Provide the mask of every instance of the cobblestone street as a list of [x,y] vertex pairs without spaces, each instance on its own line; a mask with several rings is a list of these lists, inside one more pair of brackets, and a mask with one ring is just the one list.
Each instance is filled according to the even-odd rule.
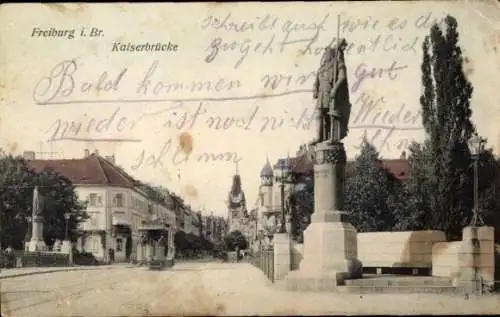
[[212,263],[179,263],[170,271],[150,271],[143,268],[133,268],[125,266],[114,266],[110,269],[82,270],[31,275],[0,280],[1,284],[2,316],[70,316],[74,315],[95,316],[112,316],[121,315],[134,316],[157,315],[247,315],[255,314],[265,315],[316,314],[456,314],[497,313],[500,309],[500,296],[495,296],[466,300],[462,296],[410,294],[370,294],[302,293],[285,291],[278,285],[272,285],[258,269],[247,263],[232,264]]

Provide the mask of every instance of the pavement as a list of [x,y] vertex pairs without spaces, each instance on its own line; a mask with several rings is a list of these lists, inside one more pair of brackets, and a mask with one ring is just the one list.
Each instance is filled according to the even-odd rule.
[[124,264],[120,263],[119,264],[96,266],[76,266],[78,265],[67,267],[33,267],[15,268],[11,268],[7,269],[3,268],[0,271],[0,280],[10,278],[39,274],[53,273],[60,272],[70,271],[87,270],[96,270],[111,269],[114,267],[131,267],[131,264]]
[[292,292],[287,291],[278,285],[274,285],[255,267],[248,263],[185,262],[177,263],[172,269],[160,271],[150,271],[143,267],[112,266],[108,269],[68,271],[48,274],[27,275],[1,280],[1,310],[2,316],[122,316],[183,315],[297,315],[338,314],[342,315],[361,314],[398,314],[402,315],[429,314],[492,314],[500,312],[500,295],[466,299],[462,296],[427,294],[363,294]]

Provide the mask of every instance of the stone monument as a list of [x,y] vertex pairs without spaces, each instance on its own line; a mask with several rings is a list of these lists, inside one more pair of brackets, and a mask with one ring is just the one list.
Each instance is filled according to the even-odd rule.
[[32,219],[32,233],[28,249],[30,252],[43,251],[47,251],[48,249],[44,241],[43,236],[43,216],[41,215],[42,211],[42,206],[40,196],[38,191],[38,187],[35,187],[33,193]]
[[309,290],[316,291],[335,290],[339,284],[343,286],[345,279],[362,278],[362,265],[357,256],[357,233],[355,228],[348,222],[343,200],[346,155],[342,141],[348,134],[348,125],[351,108],[344,55],[344,50],[347,44],[342,38],[336,46],[326,48],[321,63],[314,86],[314,97],[317,101],[318,126],[317,137],[311,144],[314,154],[314,212],[311,218],[311,223],[304,233],[304,240],[303,257],[298,270],[290,272],[285,278],[287,289],[292,290]]

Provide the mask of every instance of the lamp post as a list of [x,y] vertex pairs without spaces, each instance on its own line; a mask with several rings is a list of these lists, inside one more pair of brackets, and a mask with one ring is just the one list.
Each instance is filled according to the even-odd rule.
[[480,155],[484,149],[485,141],[475,133],[471,138],[468,143],[470,151],[474,159],[474,199],[473,216],[471,221],[470,226],[474,227],[478,225],[478,224],[483,225],[483,221],[479,213],[479,209],[478,186],[479,188],[478,179],[478,164]]
[[264,235],[264,231],[265,230],[261,229],[259,231],[259,251],[262,251],[262,242]]
[[288,177],[289,171],[288,158],[286,159],[281,160],[280,165],[280,173],[281,171],[280,178],[281,200],[281,225],[279,231],[279,233],[286,233],[286,228],[285,207],[285,182]]
[[67,212],[68,213],[64,213],[65,223],[65,239],[66,241],[69,240],[69,220],[71,216],[71,213]]

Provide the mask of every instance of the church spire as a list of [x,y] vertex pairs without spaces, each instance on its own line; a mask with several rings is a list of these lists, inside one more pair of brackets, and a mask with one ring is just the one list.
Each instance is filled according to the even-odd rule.
[[239,175],[238,161],[236,161],[235,164],[235,175]]

